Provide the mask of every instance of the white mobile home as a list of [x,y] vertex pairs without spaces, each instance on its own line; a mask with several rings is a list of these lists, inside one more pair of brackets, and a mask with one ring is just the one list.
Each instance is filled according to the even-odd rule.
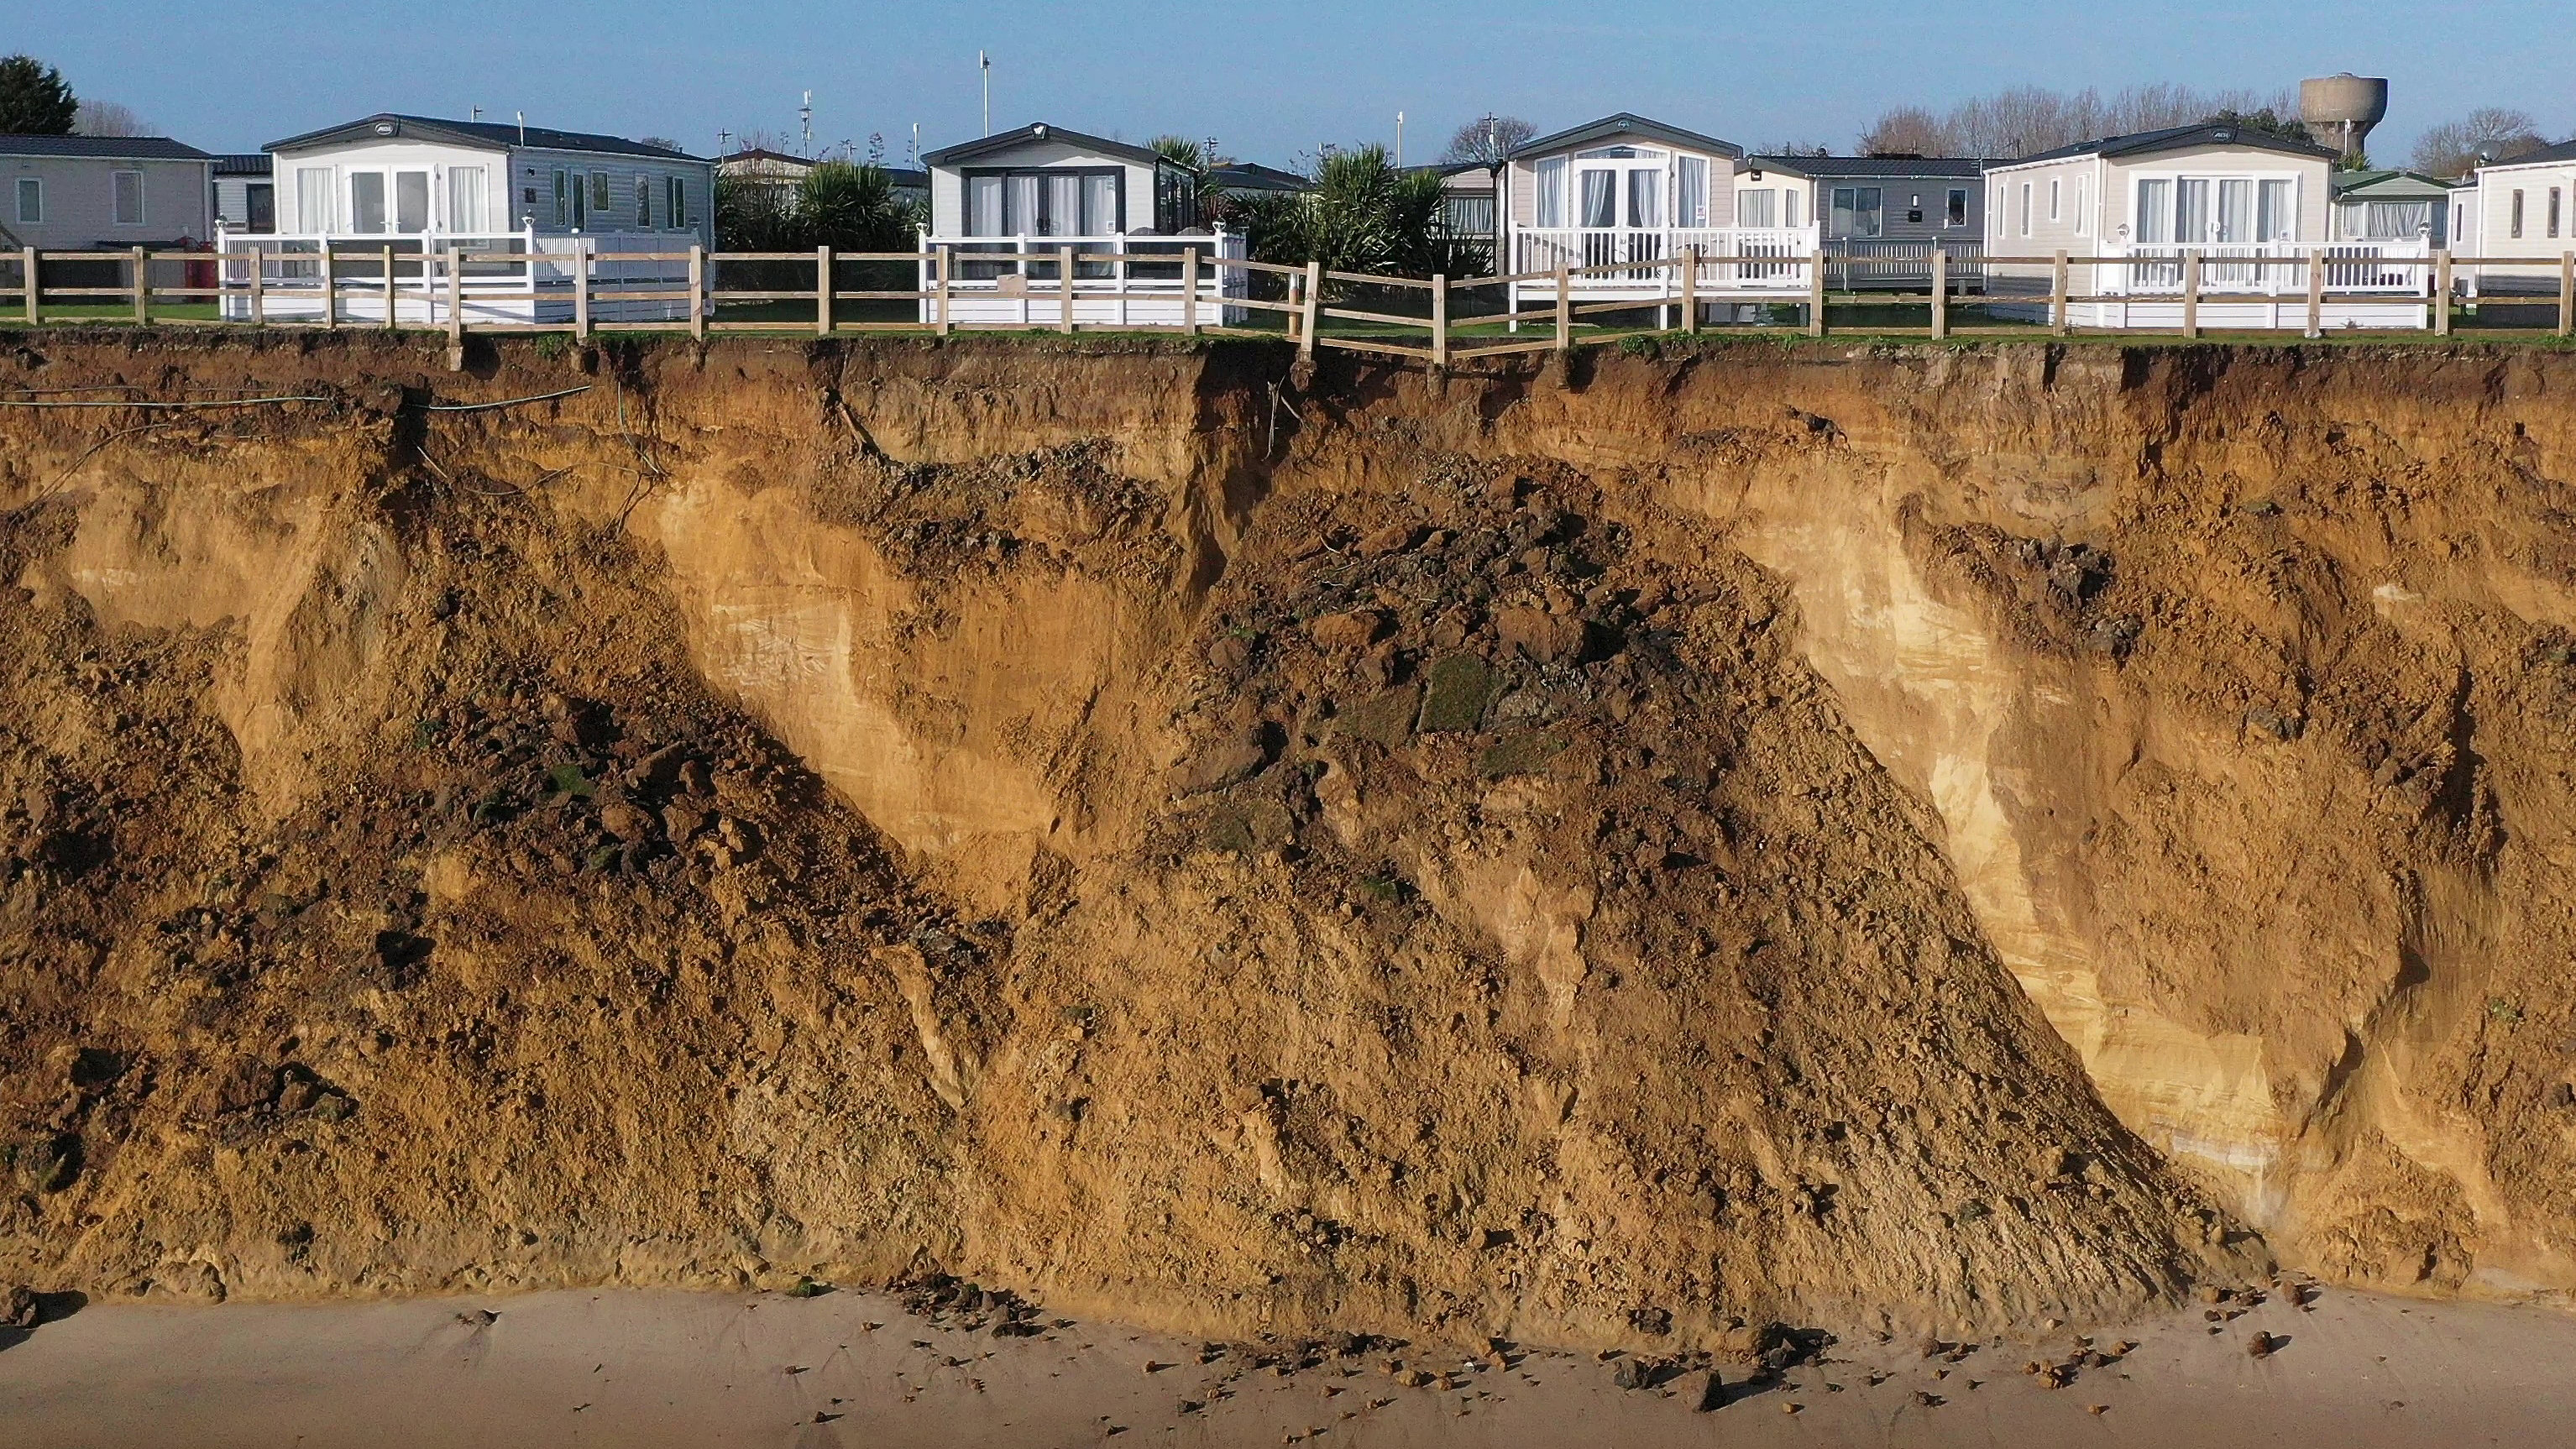
[[[1622,112],[1514,147],[1502,174],[1507,275],[1566,271],[1565,291],[1575,303],[1627,302],[1660,309],[1683,299],[1682,258],[1695,252],[1702,262],[1690,294],[1715,306],[1804,297],[1804,265],[1780,263],[1815,252],[1817,235],[1805,180],[1761,172],[1734,143]],[[1557,282],[1548,278],[1511,283],[1511,311],[1557,300]]]
[[[382,114],[271,143],[276,230],[227,235],[227,252],[256,248],[278,259],[265,262],[257,306],[266,320],[301,320],[321,314],[318,253],[349,254],[351,320],[383,319],[383,255],[525,255],[526,261],[480,263],[468,271],[468,321],[563,321],[573,317],[571,256],[579,250],[595,256],[602,320],[662,320],[684,316],[685,301],[619,301],[616,291],[667,291],[686,264],[615,260],[622,254],[670,254],[713,243],[711,163],[661,146],[605,135],[514,124]],[[442,321],[440,289],[427,284],[437,266],[397,261],[393,288],[400,296],[403,320]],[[227,286],[250,290],[242,265],[227,263]],[[248,317],[251,297],[227,297],[227,311]]]
[[2053,254],[2109,260],[2113,264],[2069,266],[2068,294],[2107,298],[2069,306],[2071,326],[2172,328],[2182,325],[2185,292],[2196,291],[2198,323],[2212,329],[2305,328],[2306,255],[2320,250],[2330,259],[2324,286],[2341,297],[2322,308],[2325,328],[2430,326],[2428,269],[2383,264],[2430,255],[2424,240],[2333,241],[2330,174],[2337,153],[2312,144],[2216,122],[2091,141],[1986,168],[1985,239],[1987,289],[2002,314],[2044,318],[2053,277]]
[[[922,291],[947,290],[945,320],[963,326],[1178,326],[1189,316],[1209,325],[1220,324],[1219,295],[1241,295],[1244,272],[1201,265],[1197,273],[1202,304],[1184,309],[1184,253],[1242,258],[1243,237],[1200,227],[1194,174],[1151,149],[1038,123],[927,152],[931,223],[921,246],[935,258],[923,264]],[[922,320],[939,321],[940,300],[926,299]],[[1077,257],[1069,279],[1060,260],[1067,250]]]
[[2567,260],[2576,250],[2576,139],[2478,168],[2473,193],[2477,253],[2483,257],[2516,259],[2512,263],[2481,266],[2476,284],[2481,295],[2558,294],[2564,270],[2576,265]]

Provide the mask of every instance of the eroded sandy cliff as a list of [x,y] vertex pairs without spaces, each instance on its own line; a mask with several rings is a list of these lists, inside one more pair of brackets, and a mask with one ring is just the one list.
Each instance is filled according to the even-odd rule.
[[[2432,351],[1728,348],[1441,377],[1341,365],[1306,378],[1265,347],[670,344],[548,362],[516,347],[460,378],[402,343],[42,339],[8,365],[12,398],[318,398],[209,412],[0,408],[0,627],[15,641],[0,702],[0,1071],[13,1178],[0,1275],[92,1291],[289,1296],[444,1286],[959,1271],[1211,1333],[1292,1324],[1728,1344],[1762,1323],[1941,1328],[2110,1312],[2270,1256],[2349,1281],[2435,1292],[2562,1294],[2576,1283],[2568,835],[2576,651],[2576,358]],[[427,409],[588,384],[578,396],[479,413]]]

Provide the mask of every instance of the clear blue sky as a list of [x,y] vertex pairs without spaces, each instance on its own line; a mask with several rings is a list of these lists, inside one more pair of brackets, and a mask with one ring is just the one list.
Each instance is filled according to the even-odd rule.
[[1546,131],[1625,108],[1746,143],[1821,142],[1841,152],[1885,105],[1910,102],[1936,106],[2015,84],[2113,89],[2145,81],[2270,89],[2342,69],[2392,78],[2392,108],[2371,149],[2401,159],[2418,130],[2487,103],[2530,110],[2553,140],[2576,131],[2576,8],[2567,0],[2136,1],[2118,6],[2035,0],[1752,6],[1653,0],[1484,0],[1478,4],[1287,0],[1259,6],[1136,0],[1069,6],[1023,0],[730,4],[334,0],[318,6],[167,0],[15,0],[0,50],[26,49],[60,66],[80,94],[126,103],[165,132],[210,150],[234,150],[381,110],[461,117],[470,109],[573,129],[668,136],[705,155],[721,130],[793,133],[800,91],[813,89],[817,144],[882,134],[899,161],[918,122],[925,148],[979,133],[976,50],[992,51],[994,126],[1038,120],[1138,141],[1166,131],[1216,138],[1232,154],[1283,164],[1320,142],[1392,141],[1396,111],[1407,111],[1407,160],[1432,159],[1455,127],[1489,109],[1522,116]]

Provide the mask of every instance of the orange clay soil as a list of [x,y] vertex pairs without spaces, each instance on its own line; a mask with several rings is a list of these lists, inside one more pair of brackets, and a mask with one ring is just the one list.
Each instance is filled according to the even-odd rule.
[[[0,1282],[100,1296],[298,1298],[607,1283],[719,1286],[968,1276],[1070,1309],[1201,1334],[1343,1330],[1777,1357],[1781,1329],[1955,1333],[2143,1312],[2197,1281],[2284,1267],[2407,1293],[2557,1297],[2576,1285],[2576,991],[2569,988],[2576,732],[2576,356],[2448,350],[1726,347],[1426,374],[1239,344],[654,342],[548,358],[513,342],[447,374],[434,346],[365,336],[272,341],[129,334],[24,338],[0,366],[0,399],[321,397],[230,409],[0,408],[0,1227]],[[475,413],[429,409],[587,386],[579,395]]]

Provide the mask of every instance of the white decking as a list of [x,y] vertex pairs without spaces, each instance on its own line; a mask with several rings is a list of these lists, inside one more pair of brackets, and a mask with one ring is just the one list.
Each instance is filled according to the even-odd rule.
[[[1208,258],[1243,259],[1246,255],[1245,236],[1220,230],[1201,234],[973,237],[923,235],[920,291],[937,293],[945,275],[948,323],[963,327],[1045,328],[1064,325],[1069,294],[1072,325],[1090,327],[1240,326],[1249,316],[1247,309],[1226,306],[1227,299],[1246,296],[1249,274],[1245,269],[1208,265]],[[1186,252],[1198,252],[1195,309],[1185,306]],[[924,323],[940,321],[940,299],[924,297],[920,317]],[[1070,294],[1063,275],[1066,254],[1073,256]]]
[[[530,229],[515,233],[461,235],[433,232],[402,234],[218,233],[217,250],[227,255],[222,267],[220,313],[225,320],[307,324],[325,322],[324,255],[330,254],[329,319],[343,325],[448,326],[452,301],[466,326],[562,324],[576,320],[575,256],[590,253],[590,320],[602,322],[682,321],[689,317],[689,235],[661,232],[541,235]],[[387,279],[386,252],[392,253],[391,278]]]
[[[2185,324],[2186,292],[2198,327],[2205,330],[2304,330],[2309,322],[2310,252],[2323,253],[2323,299],[2318,308],[2320,330],[2381,329],[2418,330],[2432,327],[2433,271],[2429,246],[2420,240],[2348,242],[2319,247],[2290,242],[2198,245],[2104,243],[2095,254],[2112,264],[2072,266],[2067,291],[2095,300],[2069,302],[2067,321],[2074,327],[2114,329],[2172,329]],[[2030,263],[1989,261],[1984,268],[1993,311],[2008,318],[2045,321],[2048,313],[2049,266]],[[2187,275],[2197,257],[2197,281]]]

